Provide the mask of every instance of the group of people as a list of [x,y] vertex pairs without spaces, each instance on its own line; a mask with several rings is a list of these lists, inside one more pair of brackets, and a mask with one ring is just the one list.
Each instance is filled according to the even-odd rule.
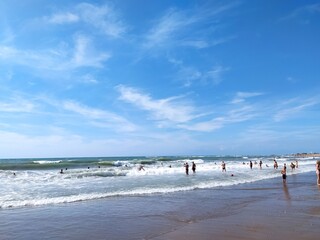
[[[319,159],[316,163],[316,164],[317,184],[320,185],[320,161]],[[281,171],[283,183],[286,183],[287,173],[287,167],[285,162],[284,165]],[[291,162],[290,165],[290,166],[292,170],[296,168],[298,168],[298,162],[297,159],[295,163]],[[185,171],[186,175],[189,175],[189,165],[187,161],[185,164],[184,162]],[[226,163],[223,161],[222,160],[221,166],[222,172],[226,172]],[[194,174],[196,171],[196,165],[193,161],[192,164],[192,170]],[[276,160],[274,160],[274,169],[278,169],[278,164]],[[249,163],[251,170],[253,166],[253,165],[252,161],[250,161]],[[259,163],[260,169],[262,168],[262,163],[261,159]],[[234,176],[232,173],[231,176]],[[267,167],[269,166],[267,165],[266,165]]]
[[[189,175],[189,165],[187,161],[184,165],[185,169],[186,175]],[[192,170],[194,174],[196,171],[196,165],[193,161],[192,164]]]
[[[317,181],[317,185],[319,185],[320,187],[320,160],[317,160],[316,163],[316,169]],[[284,163],[284,166],[282,170],[281,171],[283,182],[284,183],[286,183],[286,172],[287,166],[286,168],[286,163]],[[295,165],[292,161],[290,165],[291,169],[298,168],[298,162],[297,160]]]

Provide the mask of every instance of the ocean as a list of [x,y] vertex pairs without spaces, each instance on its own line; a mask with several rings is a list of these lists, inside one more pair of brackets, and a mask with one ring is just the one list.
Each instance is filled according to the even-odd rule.
[[[296,158],[292,156],[283,156],[279,157],[271,156],[168,156],[164,157],[105,157],[30,159],[0,159],[0,182],[1,186],[0,205],[0,211],[15,208],[26,208],[36,206],[54,205],[114,197],[141,196],[192,191],[199,189],[216,189],[246,183],[251,183],[266,179],[281,178],[280,170],[286,162],[288,175],[304,173],[314,171],[316,158]],[[298,161],[298,168],[290,169],[290,163]],[[189,165],[189,175],[186,175],[184,165],[187,161]],[[226,164],[226,172],[222,172],[221,165],[223,160]],[[276,158],[279,168],[274,170],[273,163]],[[191,167],[193,161],[196,165],[196,171],[194,174]],[[249,164],[251,160],[253,164],[252,170]],[[258,165],[262,161],[262,168]]]

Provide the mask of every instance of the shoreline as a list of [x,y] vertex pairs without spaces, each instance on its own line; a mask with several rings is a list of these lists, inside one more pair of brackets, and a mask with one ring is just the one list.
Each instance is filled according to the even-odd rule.
[[140,196],[122,197],[116,197],[75,203],[15,209],[0,210],[0,233],[1,239],[7,240],[16,239],[146,239],[154,240],[175,239],[281,239],[317,239],[318,235],[320,211],[319,203],[320,197],[320,190],[316,183],[316,175],[312,172],[289,175],[287,184],[283,185],[281,177],[250,183],[212,189],[202,189],[186,192]]
[[[212,218],[187,225],[181,228],[153,239],[154,240],[177,239],[175,240],[190,239],[219,239],[230,240],[237,239],[241,240],[266,239],[290,239],[294,240],[307,239],[318,239],[320,223],[320,208],[319,204],[320,196],[320,187],[315,185],[315,181],[310,182],[309,180],[315,180],[315,174],[305,173],[305,176],[292,175],[292,179],[286,184],[280,183],[280,177],[278,183],[275,181],[271,181],[271,187],[259,188],[254,186],[250,186],[243,188],[233,188],[232,191],[251,191],[255,192],[256,200],[245,203],[233,214],[216,218]],[[301,180],[304,176],[305,179]],[[262,198],[258,197],[265,196]]]

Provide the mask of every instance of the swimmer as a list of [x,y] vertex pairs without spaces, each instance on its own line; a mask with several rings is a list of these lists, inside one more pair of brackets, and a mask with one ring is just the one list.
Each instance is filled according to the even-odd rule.
[[281,171],[283,182],[284,183],[286,183],[286,164],[284,164],[284,166],[282,170]]
[[260,160],[259,164],[260,168],[261,170],[262,168],[262,164],[264,163]]
[[226,172],[226,165],[224,161],[223,160],[221,165],[222,169],[222,172]]
[[274,158],[274,169],[278,169],[278,164],[276,160]]
[[60,172],[60,174],[63,174],[63,169],[61,169]]
[[316,168],[317,180],[317,184],[320,185],[320,161],[319,159],[316,163]]
[[290,166],[292,170],[294,170],[296,166],[295,165],[292,161],[290,165]]
[[185,169],[186,176],[187,175],[189,175],[189,165],[187,161],[184,165]]
[[196,170],[196,165],[193,161],[192,164],[192,170],[194,174]]

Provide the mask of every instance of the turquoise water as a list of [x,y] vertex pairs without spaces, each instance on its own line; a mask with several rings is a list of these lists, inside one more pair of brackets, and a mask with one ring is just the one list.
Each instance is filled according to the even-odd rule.
[[[164,157],[112,157],[90,158],[61,158],[39,159],[0,159],[0,179],[1,185],[0,208],[4,209],[11,208],[57,204],[113,197],[149,195],[154,194],[169,194],[174,192],[191,191],[198,189],[208,189],[234,185],[279,177],[281,168],[285,162],[288,166],[288,175],[314,171],[315,159],[309,158],[297,159],[289,156],[276,158],[280,169],[273,169],[274,156],[235,157],[231,156],[166,156]],[[299,161],[299,168],[291,171],[289,166],[291,162]],[[189,175],[185,174],[184,163],[190,164]],[[226,163],[227,172],[221,172],[221,161]],[[196,173],[192,173],[191,166],[193,161],[196,165]],[[253,161],[253,169],[249,168],[249,161]],[[259,166],[259,161],[263,162],[261,170]]]

